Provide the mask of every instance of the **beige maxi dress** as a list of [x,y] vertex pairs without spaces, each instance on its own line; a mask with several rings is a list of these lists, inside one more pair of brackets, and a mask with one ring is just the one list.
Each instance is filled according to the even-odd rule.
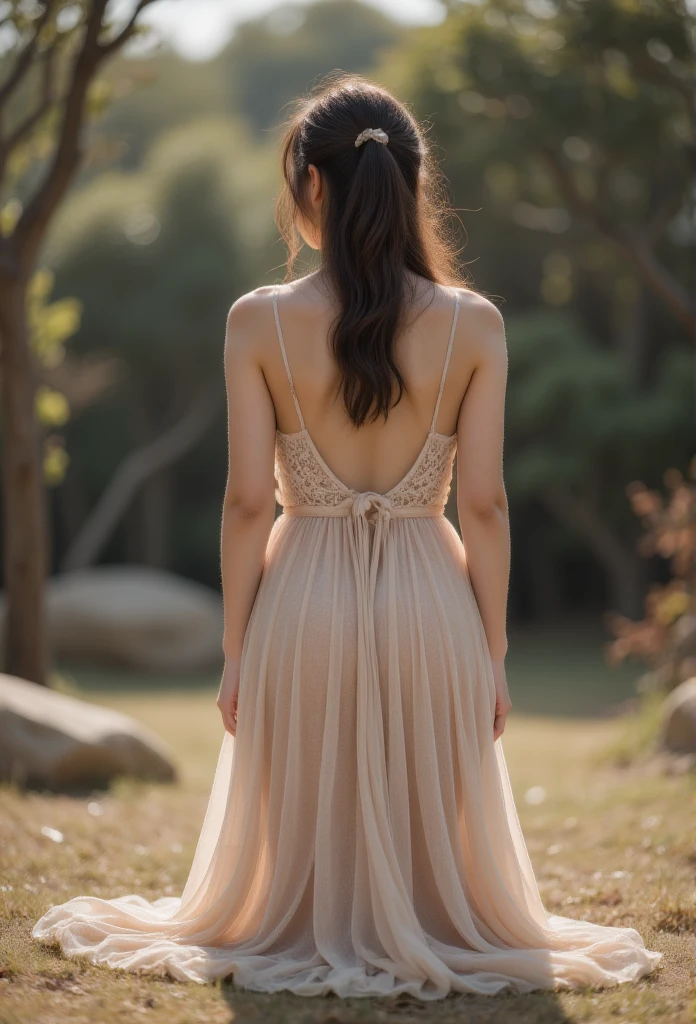
[[301,427],[296,434],[277,434],[276,476],[283,513],[275,523],[243,648],[237,737],[225,734],[202,832],[183,896],[148,902],[137,894],[108,900],[85,895],[50,909],[34,927],[33,935],[98,964],[134,971],[167,971],[177,979],[205,982],[231,975],[240,987],[269,992],[285,989],[300,995],[378,996],[406,992],[428,1001],[453,991],[494,994],[507,985],[518,991],[627,983],[649,973],[662,955],[646,949],[638,931],[629,927],[606,927],[545,912],[514,807],[501,741],[492,741],[495,695],[491,664],[461,540],[444,515],[457,439],[435,432],[459,305],[456,297],[451,333],[430,431],[410,472],[387,493],[359,493],[344,485],[324,462],[306,429],[292,380],[273,294],[278,337]]

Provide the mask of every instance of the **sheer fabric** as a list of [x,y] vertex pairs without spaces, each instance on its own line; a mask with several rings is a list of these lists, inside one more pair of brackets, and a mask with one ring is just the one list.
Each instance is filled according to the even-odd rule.
[[279,341],[302,430],[277,436],[276,477],[283,514],[275,523],[243,648],[237,738],[225,734],[202,832],[183,896],[149,902],[136,895],[107,900],[83,895],[48,911],[34,927],[35,938],[58,941],[66,954],[131,971],[168,972],[177,979],[204,982],[232,975],[238,986],[269,992],[285,989],[300,995],[376,996],[406,992],[425,1000],[442,998],[451,991],[492,994],[507,986],[519,991],[614,985],[647,975],[659,960],[632,927],[606,927],[546,913],[540,897],[512,797],[501,740],[492,742],[495,695],[491,664],[461,541],[444,515],[457,439],[434,433],[460,304],[455,300],[452,328],[431,428],[415,465],[387,494],[357,492],[343,485],[321,458],[305,426],[292,380],[273,294]]

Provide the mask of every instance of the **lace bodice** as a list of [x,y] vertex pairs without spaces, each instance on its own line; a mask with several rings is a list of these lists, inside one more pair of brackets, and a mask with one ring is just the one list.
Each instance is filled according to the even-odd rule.
[[[356,496],[358,492],[344,485],[331,471],[319,454],[307,431],[304,429],[295,434],[277,433],[275,468],[277,486],[276,495],[279,504],[287,508],[301,505],[334,507],[343,504],[348,496]],[[386,495],[394,507],[417,507],[429,505],[445,505],[451,486],[453,460],[456,448],[456,435],[446,436],[431,432],[411,469]]]
[[310,440],[305,431],[289,435],[277,432],[275,457],[276,499],[281,506],[286,507],[297,505],[314,505],[333,506],[338,505],[346,498],[346,489],[336,483],[317,460]]
[[371,505],[379,507],[381,514],[409,516],[442,512],[450,491],[454,456],[456,448],[456,435],[448,436],[436,433],[435,429],[450,358],[459,309],[459,298],[456,292],[450,336],[430,429],[422,449],[410,470],[397,484],[384,494],[369,492],[361,494],[345,485],[331,470],[317,449],[306,427],[292,377],[278,312],[276,288],[273,293],[273,308],[278,338],[290,390],[302,429],[292,434],[276,433],[275,471],[277,501],[288,511],[294,509],[296,514],[335,514],[339,510],[361,514]]

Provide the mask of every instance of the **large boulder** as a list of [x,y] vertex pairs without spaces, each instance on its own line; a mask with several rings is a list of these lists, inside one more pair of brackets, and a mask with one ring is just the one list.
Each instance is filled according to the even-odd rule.
[[118,775],[168,782],[175,781],[176,772],[171,755],[161,740],[130,717],[110,709],[91,704],[13,676],[0,674],[0,779],[21,785],[56,790],[84,789],[107,784]]
[[114,565],[95,567],[52,577],[47,584],[47,620],[51,649],[56,659],[151,672],[185,673],[206,670],[222,664],[223,609],[221,597],[210,588],[162,570],[138,566]]
[[667,698],[663,707],[663,743],[668,750],[675,753],[696,753],[696,676],[680,684]]

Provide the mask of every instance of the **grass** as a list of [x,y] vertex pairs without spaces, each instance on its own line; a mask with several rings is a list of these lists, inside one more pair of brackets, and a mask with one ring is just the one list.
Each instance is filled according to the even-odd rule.
[[[0,790],[0,1024],[113,1024],[138,1020],[158,1024],[446,1024],[679,1024],[696,1020],[693,947],[696,921],[696,787],[694,773],[659,773],[650,758],[619,765],[606,752],[624,747],[625,720],[609,717],[591,719],[520,713],[513,715],[503,742],[522,824],[545,904],[550,911],[603,923],[638,927],[650,948],[665,951],[663,963],[649,979],[616,989],[483,997],[456,996],[428,1006],[405,998],[392,1001],[313,999],[245,993],[230,984],[201,986],[121,973],[62,958],[57,950],[36,944],[29,936],[32,924],[49,905],[86,892],[108,897],[136,891],[149,898],[181,892],[193,853],[222,736],[211,687],[109,692],[102,682],[91,697],[134,715],[169,741],[182,765],[182,779],[176,787],[120,782],[107,792],[74,797],[19,793],[9,787]],[[545,798],[530,805],[524,796],[531,787],[543,787]],[[43,825],[61,831],[65,840],[58,844],[40,833]],[[539,675],[552,679],[552,666]]]

